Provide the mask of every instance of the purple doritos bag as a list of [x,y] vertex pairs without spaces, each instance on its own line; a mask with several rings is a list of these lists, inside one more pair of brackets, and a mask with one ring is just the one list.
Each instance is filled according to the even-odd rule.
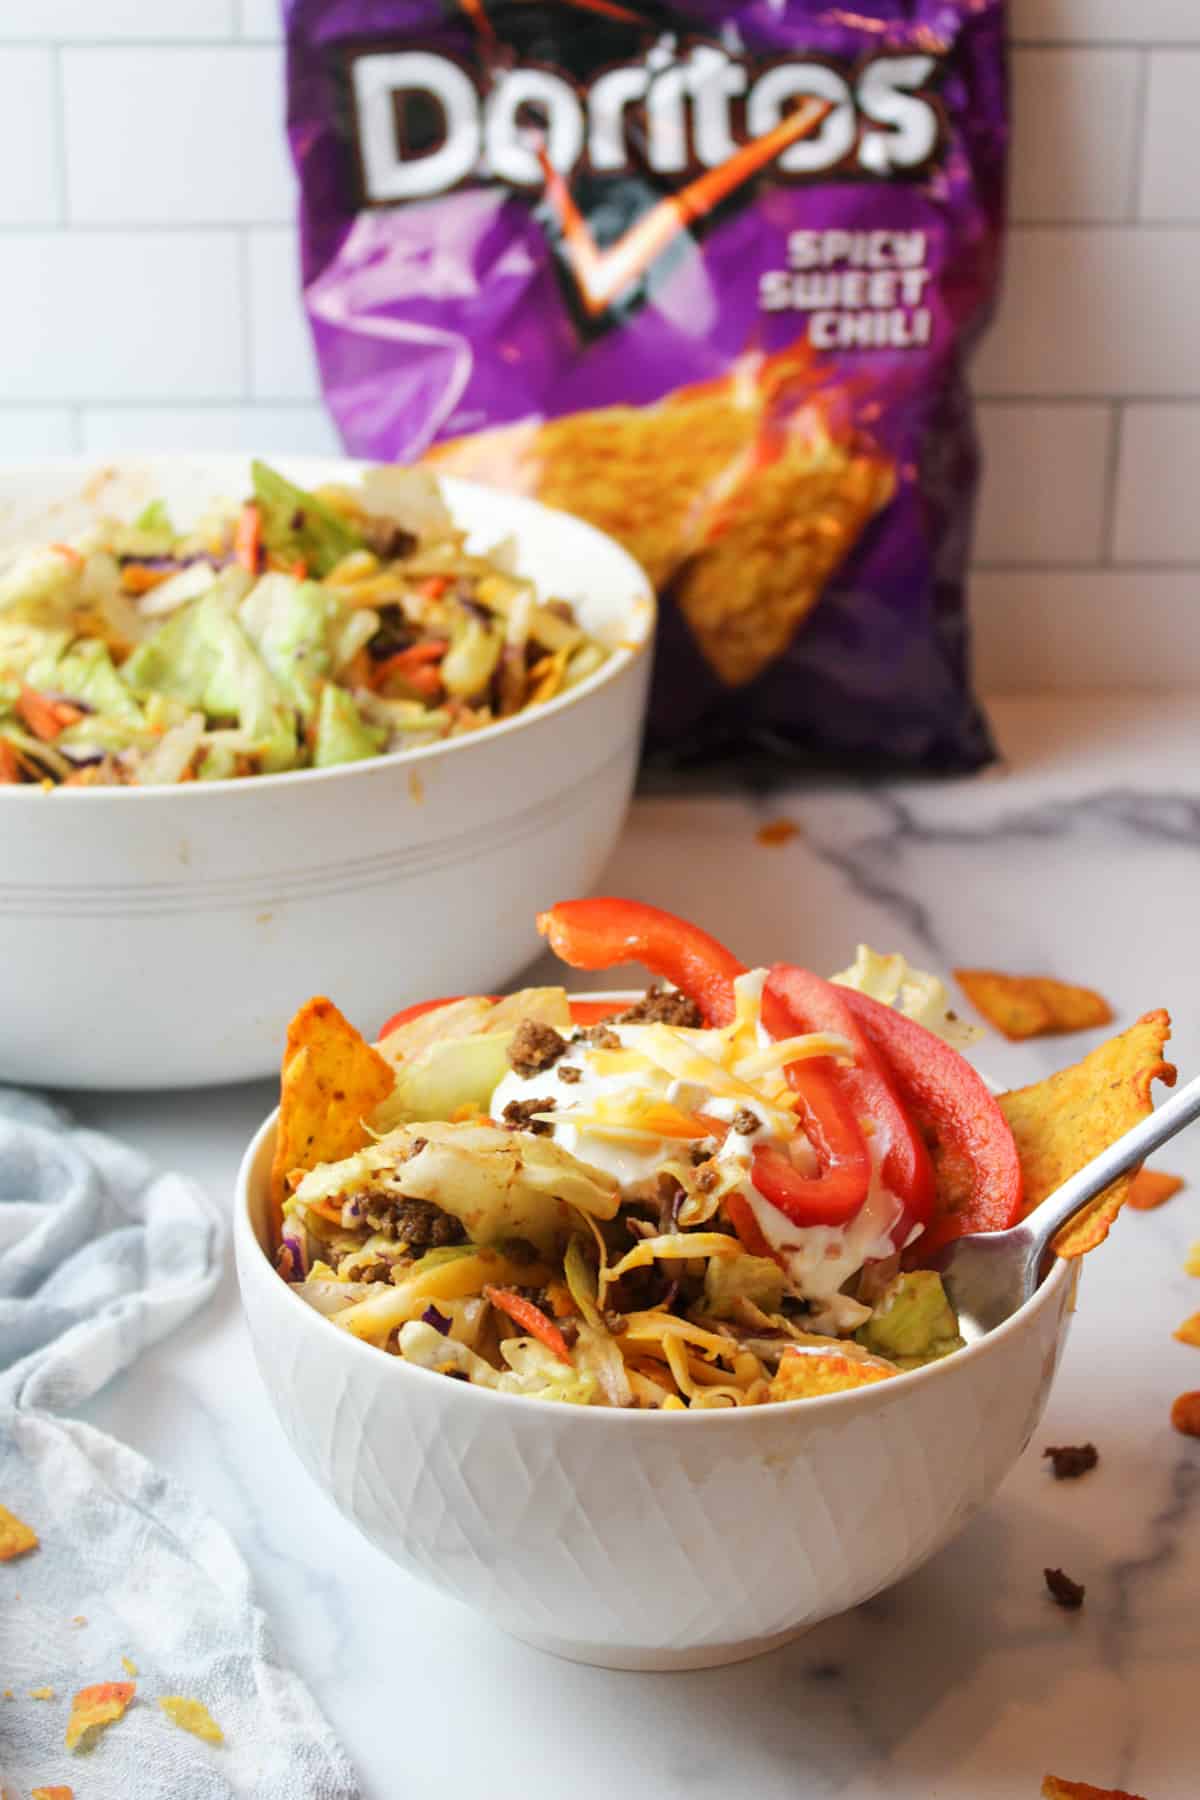
[[1007,129],[1002,0],[886,0],[850,9],[819,0],[697,0],[684,6],[609,0],[289,0],[289,133],[302,188],[303,283],[326,395],[349,452],[372,459],[412,460],[512,488],[584,516],[622,541],[648,569],[663,602],[647,745],[678,758],[758,743],[779,752],[959,769],[988,759],[989,736],[967,685],[964,580],[978,463],[963,362],[993,303],[999,264]]

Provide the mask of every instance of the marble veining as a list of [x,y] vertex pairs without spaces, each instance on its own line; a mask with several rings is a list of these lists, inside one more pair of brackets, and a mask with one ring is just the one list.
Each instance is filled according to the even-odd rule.
[[[1200,1305],[1200,1285],[1181,1269],[1188,1242],[1200,1235],[1200,1135],[1159,1158],[1192,1184],[1161,1212],[1126,1216],[1085,1270],[1079,1306],[1045,1423],[998,1495],[952,1545],[906,1581],[764,1660],[688,1675],[623,1675],[558,1662],[507,1638],[381,1560],[313,1486],[288,1449],[259,1384],[231,1281],[207,1310],[90,1405],[87,1415],[190,1483],[240,1542],[281,1642],[313,1688],[361,1772],[366,1800],[448,1800],[478,1790],[500,1800],[551,1792],[598,1800],[632,1789],[660,1800],[738,1795],[769,1800],[1034,1800],[1046,1769],[1164,1800],[1195,1800],[1200,1648],[1200,1448],[1171,1431],[1167,1411],[1176,1392],[1200,1385],[1200,1352],[1172,1341],[1172,1327]],[[932,962],[1038,969],[1101,986],[1125,1019],[1164,1003],[1177,1019],[1171,1051],[1188,1074],[1200,1066],[1193,949],[1200,861],[1200,798],[1188,789],[1199,741],[1191,698],[1123,697],[1108,701],[1016,701],[995,710],[1008,764],[1000,774],[947,784],[827,782],[649,793],[640,800],[601,883],[698,917],[749,961],[789,957],[826,970],[846,963],[858,938]],[[227,1203],[240,1150],[271,1101],[267,1083],[190,1095],[68,1097],[81,1115],[193,1174]],[[980,1058],[1001,1082],[1034,1078],[1097,1038],[1016,1047],[991,1039]],[[1039,1453],[1045,1444],[1093,1439],[1101,1465],[1079,1482],[1054,1483]],[[1083,1612],[1069,1616],[1045,1598],[1044,1565],[1061,1566],[1088,1587]],[[783,846],[759,846],[755,828],[782,815],[800,828]]]

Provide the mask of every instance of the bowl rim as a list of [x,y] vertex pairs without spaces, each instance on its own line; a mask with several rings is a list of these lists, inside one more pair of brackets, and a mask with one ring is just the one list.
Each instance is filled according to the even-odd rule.
[[[378,1371],[382,1362],[401,1373],[384,1379],[423,1378],[453,1390],[458,1399],[446,1401],[491,1407],[498,1401],[521,1407],[527,1417],[531,1406],[562,1421],[563,1413],[617,1421],[676,1419],[675,1411],[663,1416],[661,1409],[569,1406],[531,1396],[480,1389],[467,1382],[448,1382],[434,1371],[414,1366],[337,1328],[305,1301],[280,1277],[259,1240],[250,1216],[251,1183],[256,1165],[275,1131],[279,1109],[275,1106],[256,1129],[240,1160],[235,1186],[233,1227],[235,1243],[251,1261],[257,1256],[261,1274],[276,1282],[307,1321],[300,1329],[336,1333],[336,1339],[354,1356],[362,1353]],[[971,1344],[919,1369],[900,1372],[898,1388],[890,1380],[836,1393],[773,1402],[764,1406],[686,1410],[686,1416],[729,1428],[729,1421],[740,1418],[811,1416],[859,1407],[873,1409],[881,1405],[900,1404],[902,1395],[945,1377],[947,1372],[993,1353],[1009,1338],[1029,1327],[1036,1315],[1079,1275],[1079,1259],[1059,1258],[1030,1298],[1002,1324]],[[631,1000],[637,997],[631,990],[603,990],[570,994],[571,998],[594,1000]],[[242,1275],[243,1261],[240,1254],[235,1258],[242,1311],[249,1312],[247,1288]]]
[[[634,587],[624,606],[622,639],[603,664],[574,687],[544,703],[460,736],[322,769],[297,769],[259,775],[240,781],[191,782],[163,787],[54,788],[57,805],[135,804],[150,795],[199,805],[231,792],[270,792],[296,783],[343,780],[394,767],[415,768],[549,720],[618,679],[647,654],[654,640],[657,618],[657,597],[648,576],[628,550],[609,534],[585,520],[525,495],[508,497],[566,522],[583,536],[597,539],[627,563]],[[250,461],[254,452],[145,452],[108,457],[75,453],[24,459],[0,458],[0,481],[11,475],[33,476],[49,472],[96,474],[101,469],[144,464],[202,465]],[[351,476],[381,465],[369,459],[291,455],[275,456],[273,463],[293,470],[342,468]],[[0,785],[0,805],[44,804],[45,794],[40,784]],[[504,492],[478,482],[439,473],[437,480],[452,494],[496,496]]]

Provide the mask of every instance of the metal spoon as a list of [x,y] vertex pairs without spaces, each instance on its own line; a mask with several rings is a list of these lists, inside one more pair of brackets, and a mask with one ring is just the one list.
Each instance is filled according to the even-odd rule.
[[959,1317],[961,1334],[970,1342],[996,1328],[1030,1298],[1038,1285],[1042,1263],[1055,1235],[1081,1208],[1200,1116],[1200,1079],[1199,1075],[1076,1173],[1017,1225],[1003,1231],[962,1236],[929,1260],[940,1273],[949,1298]]

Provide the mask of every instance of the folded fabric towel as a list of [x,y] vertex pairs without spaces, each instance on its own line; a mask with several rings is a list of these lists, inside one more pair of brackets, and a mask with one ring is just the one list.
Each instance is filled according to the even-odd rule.
[[[360,1791],[351,1766],[302,1683],[281,1661],[234,1542],[190,1494],[128,1448],[82,1422],[62,1417],[172,1330],[210,1295],[219,1277],[223,1234],[219,1217],[194,1182],[154,1170],[136,1150],[98,1133],[76,1128],[63,1110],[36,1096],[0,1089],[0,1504],[38,1533],[39,1547],[0,1563],[0,1783],[22,1800],[36,1787],[73,1788],[78,1800],[354,1800]],[[71,1752],[64,1741],[73,1693],[100,1682],[132,1682],[137,1690],[125,1715]],[[217,1746],[179,1729],[157,1703],[165,1695],[201,1700],[224,1736]]]

